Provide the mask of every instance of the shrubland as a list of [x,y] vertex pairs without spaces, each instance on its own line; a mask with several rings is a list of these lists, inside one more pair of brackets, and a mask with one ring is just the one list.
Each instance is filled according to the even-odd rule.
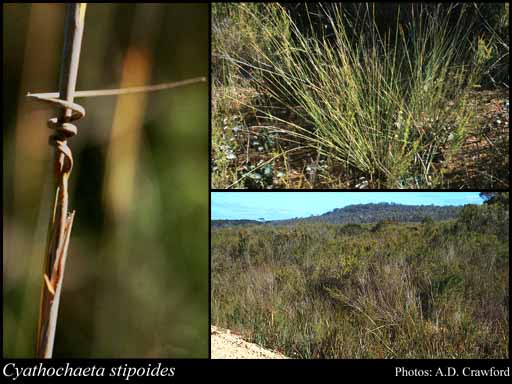
[[212,230],[212,288],[211,295],[212,323],[238,331],[251,340],[295,358],[507,358],[509,341],[509,208],[501,204],[488,204],[480,206],[468,205],[463,208],[456,219],[441,221],[426,219],[419,223],[401,223],[384,221],[374,224],[351,224],[301,223],[282,226],[265,225],[217,228]]

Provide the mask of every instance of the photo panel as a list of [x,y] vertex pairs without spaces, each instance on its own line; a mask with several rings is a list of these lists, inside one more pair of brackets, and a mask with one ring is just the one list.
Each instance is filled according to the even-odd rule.
[[211,193],[211,337],[212,359],[507,359],[509,355],[509,318],[508,314],[509,282],[509,192],[216,192]]
[[8,358],[209,358],[208,163],[209,89],[208,85],[209,35],[209,4],[92,4],[82,3],[22,4],[2,4],[4,28],[3,82],[4,108],[2,133],[4,146],[3,204],[3,357]]
[[211,65],[212,89],[211,187],[217,189],[509,189],[509,32],[509,8],[507,3],[436,3],[426,2],[404,3],[395,2],[359,3],[212,3],[212,42]]

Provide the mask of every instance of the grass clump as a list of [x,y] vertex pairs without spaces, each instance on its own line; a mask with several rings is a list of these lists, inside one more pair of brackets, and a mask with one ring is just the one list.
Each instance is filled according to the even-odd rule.
[[[490,62],[482,39],[474,30],[475,19],[469,5],[418,4],[398,7],[395,22],[385,28],[377,20],[377,5],[363,4],[348,7],[341,4],[317,5],[314,13],[305,5],[305,14],[299,23],[283,4],[267,4],[214,5],[214,17],[231,23],[214,22],[214,102],[220,102],[214,109],[213,142],[222,134],[226,140],[233,128],[225,123],[222,130],[217,124],[227,115],[220,106],[239,104],[243,116],[249,109],[256,117],[240,125],[249,142],[258,137],[259,130],[251,130],[251,126],[270,126],[282,141],[309,150],[316,176],[321,173],[321,159],[331,166],[329,175],[323,175],[324,179],[342,173],[345,179],[364,180],[362,187],[417,188],[446,186],[444,174],[451,159],[458,152],[475,120],[476,109],[470,99],[471,92],[478,84]],[[256,169],[243,169],[213,184],[218,187],[244,187],[240,179],[255,176]],[[232,94],[225,100],[215,100],[216,90],[230,86],[253,90],[253,96],[242,98]],[[260,159],[268,160],[286,156],[289,146],[282,144],[275,153],[264,152]],[[214,162],[222,164],[222,155],[213,153]],[[230,25],[240,27],[236,33]],[[314,176],[309,183],[314,187]],[[352,180],[347,186],[356,186]]]

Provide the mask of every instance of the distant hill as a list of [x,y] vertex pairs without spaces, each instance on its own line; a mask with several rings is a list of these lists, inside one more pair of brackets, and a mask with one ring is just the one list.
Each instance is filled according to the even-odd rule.
[[388,220],[400,222],[421,222],[424,218],[429,217],[436,221],[447,220],[456,217],[461,208],[457,206],[412,205],[406,205],[390,203],[380,203],[376,204],[366,204],[350,205],[343,208],[338,208],[319,216],[309,218],[317,221],[321,221],[338,224],[353,223],[374,223],[383,220]]
[[253,220],[212,220],[212,227],[221,227],[241,225],[281,225],[292,224],[300,222],[323,222],[335,224],[341,224],[354,223],[358,224],[371,223],[375,223],[384,220],[400,222],[421,222],[424,218],[429,217],[435,221],[440,221],[455,218],[462,207],[458,206],[411,205],[406,205],[391,203],[372,203],[370,204],[363,204],[351,205],[341,208],[337,208],[321,215],[304,218],[297,218],[284,220],[266,221],[265,222]]
[[217,228],[234,226],[247,225],[255,225],[264,223],[262,221],[250,220],[212,220],[211,222],[211,226]]

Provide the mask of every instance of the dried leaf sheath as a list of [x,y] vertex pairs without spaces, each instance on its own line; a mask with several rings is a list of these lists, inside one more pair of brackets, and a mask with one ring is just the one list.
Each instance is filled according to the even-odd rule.
[[75,212],[69,213],[68,181],[73,165],[73,159],[71,150],[67,145],[67,140],[78,132],[72,121],[82,118],[85,114],[84,108],[73,102],[77,76],[86,5],[85,3],[72,3],[66,5],[65,36],[61,67],[59,90],[60,98],[35,97],[35,99],[56,105],[62,109],[61,117],[48,120],[48,127],[56,131],[50,137],[49,144],[55,147],[55,174],[57,185],[53,214],[50,220],[43,273],[43,281],[36,345],[36,358],[52,358],[53,348],[56,330],[60,298],[71,231]]
[[[75,212],[73,211],[67,218],[64,230],[64,242],[61,248],[57,253],[57,258],[53,264],[45,265],[45,273],[43,277],[43,284],[41,292],[41,306],[38,326],[37,347],[36,357],[51,357],[53,349],[56,327],[52,325],[50,321],[45,321],[45,319],[57,319],[61,291],[70,236]],[[48,256],[46,260],[51,260]]]

